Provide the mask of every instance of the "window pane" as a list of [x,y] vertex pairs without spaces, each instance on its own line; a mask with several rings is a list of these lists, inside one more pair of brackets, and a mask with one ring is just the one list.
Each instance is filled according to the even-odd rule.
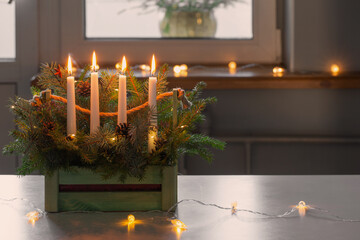
[[[252,0],[148,0],[85,0],[86,28],[85,34],[87,38],[159,38],[163,37],[176,38],[207,38],[228,39],[250,39],[253,37],[252,14]],[[225,7],[221,5],[213,9],[213,11],[208,11],[210,4],[216,2],[231,2],[231,4]],[[167,11],[163,8],[159,8],[155,4],[161,2],[166,5],[172,3],[172,9]],[[147,9],[142,8],[143,3],[150,5]],[[195,3],[198,4],[190,6]]]
[[0,31],[1,35],[0,40],[0,59],[14,59],[15,57],[15,6],[15,2],[13,2],[9,3],[9,0],[0,0]]

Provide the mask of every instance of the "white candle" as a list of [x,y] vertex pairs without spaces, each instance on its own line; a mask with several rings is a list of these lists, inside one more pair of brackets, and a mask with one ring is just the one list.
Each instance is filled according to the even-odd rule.
[[126,67],[126,60],[124,55],[122,62],[122,74],[119,75],[119,80],[118,99],[118,114],[117,123],[118,125],[122,124],[127,123],[127,107],[126,88],[126,76],[124,75]]
[[96,55],[94,50],[93,54],[92,65],[91,82],[91,86],[90,107],[90,134],[91,134],[95,133],[100,125],[99,104],[99,97],[98,80],[98,76],[96,61]]
[[68,61],[68,71],[69,75],[67,78],[67,134],[70,135],[75,135],[76,133],[76,119],[75,100],[75,89],[74,78],[75,77],[71,76],[72,72],[72,64],[70,55],[69,54]]
[[[155,142],[157,139],[157,106],[156,101],[157,91],[156,86],[157,82],[157,78],[152,76],[150,77],[149,78],[149,90],[148,95],[149,99],[148,100],[151,113],[150,124],[149,134],[148,141],[148,151],[151,152],[156,149],[155,148]],[[154,54],[152,59],[151,72],[153,76],[155,74],[155,59]]]

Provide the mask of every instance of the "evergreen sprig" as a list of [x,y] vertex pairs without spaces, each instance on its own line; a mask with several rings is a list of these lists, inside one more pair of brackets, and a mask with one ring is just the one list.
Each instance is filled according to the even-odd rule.
[[[118,176],[120,180],[124,180],[128,175],[142,179],[148,165],[171,166],[175,165],[180,154],[186,153],[199,155],[207,161],[212,161],[211,148],[224,149],[225,143],[204,135],[194,133],[197,124],[206,118],[201,114],[207,105],[216,102],[215,98],[201,98],[201,92],[206,85],[202,81],[196,85],[194,89],[186,93],[187,98],[194,104],[189,108],[184,110],[180,104],[177,110],[178,115],[177,124],[173,125],[173,109],[172,98],[166,98],[158,102],[158,137],[155,143],[155,149],[149,153],[147,148],[150,114],[150,109],[146,108],[129,115],[125,135],[117,130],[117,121],[116,117],[101,118],[101,126],[95,134],[89,135],[89,116],[77,111],[77,131],[75,139],[66,135],[66,105],[55,100],[33,104],[29,101],[19,97],[12,100],[10,110],[15,116],[16,128],[9,133],[15,139],[2,149],[4,154],[21,154],[23,163],[18,170],[18,174],[25,175],[37,170],[44,174],[50,175],[57,169],[70,170],[74,167],[86,168],[98,173],[107,178]],[[41,90],[51,89],[54,94],[66,98],[66,82],[67,70],[55,63],[42,65],[38,83],[38,87],[32,87],[32,93],[37,96]],[[116,73],[108,70],[100,72],[99,94],[100,98],[100,112],[117,112],[117,94],[118,78]],[[148,95],[148,82],[136,79],[133,72],[129,68],[127,71],[128,107],[132,108],[147,101]],[[169,91],[166,78],[169,69],[168,65],[163,65],[158,72],[157,90],[159,94]],[[89,96],[76,93],[76,102],[83,107],[89,108]],[[89,67],[85,67],[81,73],[77,85],[89,80]]]

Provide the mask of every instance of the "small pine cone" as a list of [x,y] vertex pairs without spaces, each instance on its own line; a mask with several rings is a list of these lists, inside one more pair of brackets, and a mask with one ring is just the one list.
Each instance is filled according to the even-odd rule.
[[121,124],[116,126],[116,134],[122,136],[127,137],[129,133],[129,126],[130,128],[129,124],[125,123],[121,123]]
[[90,95],[90,83],[87,81],[83,81],[79,83],[78,82],[77,89],[78,94],[79,94],[84,97],[89,97]]

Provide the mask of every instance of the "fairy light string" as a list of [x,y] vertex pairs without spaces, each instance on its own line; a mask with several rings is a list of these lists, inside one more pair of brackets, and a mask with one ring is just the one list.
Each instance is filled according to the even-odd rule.
[[[175,204],[167,211],[153,210],[142,212],[143,213],[162,213],[166,216],[167,220],[171,222],[174,226],[183,230],[188,229],[188,226],[180,220],[176,212],[172,212],[175,208],[186,203],[195,203],[204,206],[215,208],[222,210],[227,211],[232,215],[239,213],[247,213],[252,214],[258,216],[262,219],[275,219],[291,217],[294,213],[299,212],[299,216],[301,216],[300,209],[306,209],[307,214],[311,216],[316,216],[316,217],[334,221],[347,222],[360,222],[360,219],[356,219],[344,218],[340,216],[333,214],[328,210],[315,207],[308,205],[303,201],[299,201],[298,205],[294,206],[289,210],[283,213],[279,214],[270,214],[262,212],[247,209],[243,209],[239,208],[233,204],[229,207],[225,207],[212,203],[206,203],[199,200],[193,199],[183,199]],[[33,224],[41,218],[47,215],[47,213],[39,208],[36,207],[32,202],[27,199],[23,198],[12,198],[8,199],[0,198],[0,203],[10,204],[15,201],[19,200],[24,202],[32,210],[26,214],[29,223]],[[95,211],[68,211],[70,212],[52,213],[53,214],[69,214],[73,213],[104,214],[107,212]],[[136,212],[133,212],[128,215],[127,219],[129,223],[135,223],[135,216]],[[318,215],[322,214],[323,216]]]

